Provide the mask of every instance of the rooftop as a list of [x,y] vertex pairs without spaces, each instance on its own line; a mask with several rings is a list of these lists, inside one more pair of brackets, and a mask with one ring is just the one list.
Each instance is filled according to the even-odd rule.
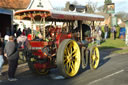
[[32,0],[0,0],[0,8],[14,9],[23,9],[27,8],[31,1]]

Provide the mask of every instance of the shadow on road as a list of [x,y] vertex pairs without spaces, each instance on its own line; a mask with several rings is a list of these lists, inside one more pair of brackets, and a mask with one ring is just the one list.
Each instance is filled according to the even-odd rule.
[[[114,51],[121,50],[120,48],[106,47],[99,47],[100,55],[100,60],[98,68],[99,68],[107,63],[111,58],[111,56],[112,56]],[[88,70],[90,70],[90,67],[88,62],[88,66],[83,70],[81,67],[79,74],[77,75],[79,75]]]
[[99,67],[103,66],[104,64],[108,62],[111,58],[110,56],[112,56],[113,52],[118,50],[122,50],[120,48],[108,47],[101,47],[99,48],[100,50],[100,60]]

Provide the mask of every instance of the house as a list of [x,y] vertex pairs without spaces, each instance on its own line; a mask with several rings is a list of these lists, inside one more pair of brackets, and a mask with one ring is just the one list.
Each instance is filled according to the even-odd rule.
[[27,8],[28,9],[53,9],[53,8],[49,0],[31,0],[31,2]]
[[0,0],[0,30],[2,37],[7,34],[10,35],[12,35],[14,30],[13,27],[13,10],[23,9],[27,8],[31,0]]
[[13,16],[13,12],[11,11],[6,9],[0,8],[0,33],[2,37],[6,34],[10,35],[11,31],[13,31],[9,28],[12,28]]
[[96,13],[96,14],[104,16],[105,20],[100,23],[100,25],[103,25],[108,24],[108,26],[111,22],[111,16],[110,15],[103,12],[100,12]]

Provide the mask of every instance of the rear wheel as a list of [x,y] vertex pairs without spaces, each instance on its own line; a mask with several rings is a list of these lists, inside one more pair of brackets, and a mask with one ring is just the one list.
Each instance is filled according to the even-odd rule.
[[96,69],[98,67],[100,58],[99,50],[97,46],[92,46],[90,50],[90,68],[92,69]]
[[60,72],[64,77],[69,78],[74,76],[78,73],[80,66],[80,59],[81,61],[80,51],[79,47],[76,41],[69,39],[67,39],[63,41],[62,42],[59,46],[57,53],[57,66]]
[[40,65],[42,64],[32,62],[35,60],[32,58],[31,57],[28,61],[28,65],[31,71],[36,74],[40,75],[44,75],[48,74],[49,70],[47,69],[41,68]]

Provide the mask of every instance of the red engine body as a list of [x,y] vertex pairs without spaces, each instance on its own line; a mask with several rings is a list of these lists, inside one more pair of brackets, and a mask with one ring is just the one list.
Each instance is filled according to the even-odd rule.
[[[28,45],[26,45],[31,47],[32,56],[36,56],[33,58],[38,58],[36,61],[40,60],[38,61],[42,60],[42,61],[46,59],[48,61],[43,63],[38,62],[34,64],[35,68],[47,69],[50,68],[56,67],[55,60],[54,58],[55,58],[57,49],[58,49],[60,43],[65,39],[69,39],[71,38],[71,34],[63,33],[61,33],[61,28],[57,28],[55,29],[51,29],[49,32],[51,36],[52,40],[50,41],[41,41],[31,40],[30,34],[29,37],[30,40],[28,41]],[[54,55],[54,57],[53,56],[51,55]],[[45,51],[47,52],[44,52]]]

